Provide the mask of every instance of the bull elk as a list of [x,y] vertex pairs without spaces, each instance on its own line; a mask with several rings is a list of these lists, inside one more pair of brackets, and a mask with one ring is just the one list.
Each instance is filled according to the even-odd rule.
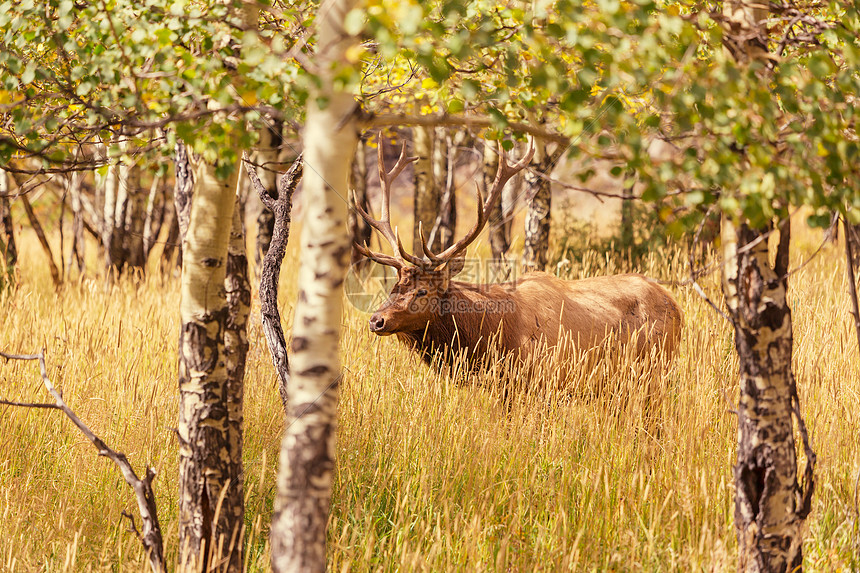
[[365,221],[390,243],[394,255],[375,252],[360,244],[355,246],[366,257],[397,270],[397,280],[388,298],[370,318],[370,330],[377,335],[394,335],[419,353],[428,364],[437,353],[449,362],[456,356],[464,354],[476,363],[492,349],[502,355],[528,356],[540,345],[553,349],[567,334],[580,351],[600,346],[611,332],[623,343],[630,341],[634,332],[639,355],[646,353],[657,344],[671,357],[679,343],[683,320],[681,309],[668,291],[642,275],[628,274],[566,281],[542,272],[530,272],[513,282],[494,284],[473,284],[452,280],[464,267],[466,249],[477,237],[486,224],[490,205],[497,199],[505,183],[528,164],[534,152],[533,143],[518,162],[510,164],[501,148],[498,169],[485,202],[477,188],[477,221],[464,238],[436,255],[429,248],[419,223],[423,252],[421,257],[407,252],[390,222],[390,195],[392,182],[414,158],[406,158],[404,149],[393,168],[387,172],[383,158],[383,147],[380,141],[378,159],[382,196],[381,219],[375,220],[355,202],[356,208]]

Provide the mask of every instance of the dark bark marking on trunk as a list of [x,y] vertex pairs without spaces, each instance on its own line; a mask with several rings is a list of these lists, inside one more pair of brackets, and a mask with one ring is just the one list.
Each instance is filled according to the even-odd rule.
[[258,231],[256,239],[256,245],[255,258],[256,266],[259,268],[270,247],[274,232],[275,223],[275,219],[274,215],[269,208],[264,205],[257,218],[256,222]]
[[325,365],[318,365],[303,370],[299,372],[300,375],[305,376],[322,376],[330,371],[329,367]]
[[174,162],[175,164],[175,178],[174,199],[178,224],[180,232],[181,243],[184,243],[190,219],[190,213],[193,190],[194,178],[189,159],[187,149],[184,143],[177,141],[175,148]]

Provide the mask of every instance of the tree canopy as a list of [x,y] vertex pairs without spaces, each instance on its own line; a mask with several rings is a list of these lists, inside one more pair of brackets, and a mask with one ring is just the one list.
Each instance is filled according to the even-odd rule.
[[[354,92],[365,126],[421,123],[461,123],[490,128],[489,137],[530,128],[569,147],[569,153],[610,157],[618,163],[615,173],[634,173],[644,184],[643,199],[655,200],[670,196],[681,210],[718,203],[721,209],[758,223],[787,214],[790,205],[809,205],[813,224],[824,224],[835,209],[858,219],[856,108],[858,88],[858,5],[853,2],[772,4],[765,29],[751,30],[720,5],[694,5],[673,1],[571,1],[523,3],[371,0],[346,16],[346,30],[365,39],[348,54],[359,65],[339,73],[336,82]],[[257,28],[241,25],[242,1],[209,2],[109,0],[83,4],[69,0],[20,1],[0,5],[2,88],[0,92],[0,161],[39,157],[41,170],[98,161],[93,154],[72,159],[75,147],[101,141],[112,144],[111,155],[151,149],[165,154],[179,137],[208,159],[235,166],[241,148],[252,145],[262,115],[279,118],[300,130],[304,105],[321,72],[314,61],[316,4],[308,2],[251,3],[261,9]],[[670,142],[678,151],[669,161],[653,161],[647,150],[654,138]],[[759,40],[761,54],[737,54],[751,33]]]

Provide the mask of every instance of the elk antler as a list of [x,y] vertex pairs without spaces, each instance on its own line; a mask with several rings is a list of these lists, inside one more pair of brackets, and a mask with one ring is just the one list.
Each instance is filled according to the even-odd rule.
[[390,171],[386,171],[384,163],[384,147],[382,138],[380,133],[378,148],[378,168],[382,193],[381,220],[375,220],[361,207],[358,201],[353,201],[356,210],[367,223],[387,239],[395,255],[392,256],[372,251],[363,245],[355,243],[356,249],[363,255],[381,264],[400,269],[408,262],[418,266],[427,265],[425,261],[406,252],[400,240],[396,230],[392,229],[390,222],[390,200],[391,184],[404,169],[409,164],[417,160],[417,157],[405,158],[405,145],[403,146],[399,157],[395,165]]
[[535,152],[534,140],[530,137],[528,141],[528,148],[519,161],[513,164],[509,164],[505,153],[500,144],[498,149],[499,157],[499,163],[497,172],[491,188],[485,201],[482,200],[482,193],[476,182],[477,200],[477,220],[475,224],[466,236],[437,255],[433,253],[429,248],[419,221],[419,234],[425,254],[434,268],[439,268],[464,251],[477,237],[487,222],[490,207],[497,199],[508,180],[528,165]]

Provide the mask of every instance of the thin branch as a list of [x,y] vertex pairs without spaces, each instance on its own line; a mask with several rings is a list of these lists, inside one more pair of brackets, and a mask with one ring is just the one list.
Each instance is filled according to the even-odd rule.
[[[376,129],[397,126],[420,126],[425,127],[448,126],[461,126],[473,128],[490,128],[499,126],[496,121],[486,116],[456,116],[444,114],[436,114],[416,116],[401,114],[375,114],[362,111],[358,121],[362,129]],[[532,124],[517,122],[509,122],[506,127],[515,132],[529,134],[542,139],[569,146],[571,139],[554,131],[541,128]]]
[[843,216],[842,223],[844,231],[845,239],[846,269],[848,277],[849,289],[852,307],[852,314],[854,319],[856,335],[858,340],[858,348],[860,348],[860,305],[857,294],[854,269],[854,262],[852,229]]
[[729,316],[718,307],[707,295],[698,283],[694,280],[692,280],[691,284],[695,292],[708,304],[722,317],[730,324],[732,324],[732,321]]
[[60,407],[55,404],[47,403],[31,403],[11,401],[3,399],[0,399],[0,405],[31,408],[38,409],[60,409]]
[[[56,389],[48,376],[44,350],[36,354],[22,355],[8,354],[0,351],[0,356],[7,360],[38,361],[41,375],[44,385],[55,401],[55,409],[61,409],[73,423],[98,451],[98,455],[109,458],[120,470],[125,480],[134,490],[144,529],[138,536],[148,556],[153,573],[164,573],[166,569],[163,554],[163,539],[157,515],[155,496],[152,487],[155,471],[148,467],[144,478],[140,479],[134,471],[125,454],[116,451],[107,446],[69,407],[64,401],[60,392]],[[42,404],[29,405],[5,402],[9,405],[19,405],[23,407],[45,408],[49,406]]]
[[717,205],[713,204],[707,210],[695,233],[693,241],[689,248],[689,280],[695,292],[721,316],[730,324],[733,324],[731,318],[711,300],[702,288],[697,281],[698,274],[695,265],[694,251],[700,239],[702,231],[706,222],[711,214],[715,209]]
[[49,244],[43,229],[29,201],[28,195],[22,194],[20,199],[24,208],[29,221],[48,259],[50,273],[53,281],[56,288],[60,288],[62,284],[62,280],[58,269],[54,260],[52,250]]

